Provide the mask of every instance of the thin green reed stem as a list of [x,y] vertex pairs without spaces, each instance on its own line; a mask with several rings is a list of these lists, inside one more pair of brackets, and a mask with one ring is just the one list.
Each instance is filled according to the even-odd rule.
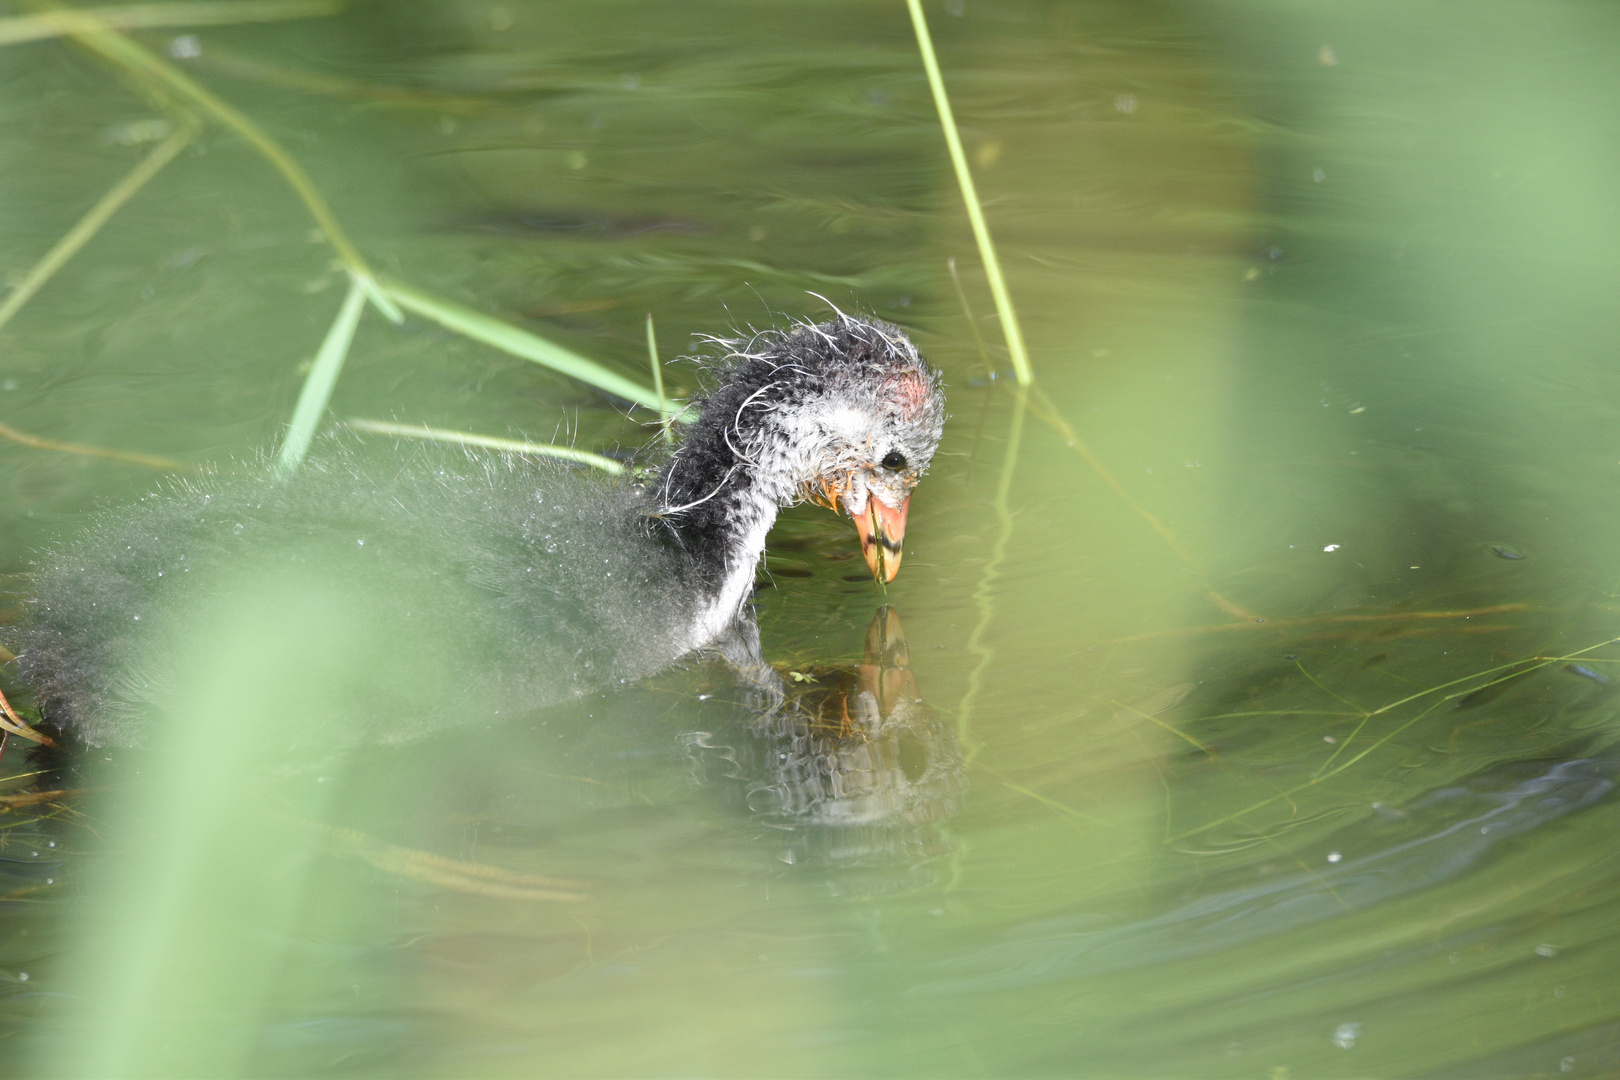
[[[276,169],[303,202],[360,287],[391,321],[401,322],[404,316],[375,283],[375,274],[339,224],[331,208],[300,164],[248,117],[191,79],[188,75],[124,35],[99,22],[87,19],[84,26],[71,32],[75,40],[120,67],[145,80],[172,91],[242,137]],[[35,0],[34,6],[57,12],[67,10],[57,3]]]
[[286,436],[274,465],[275,477],[282,482],[290,479],[300,466],[327,405],[350,346],[367,297],[366,289],[355,276],[337,316],[321,346],[303,386]]
[[995,368],[972,310],[957,270],[955,256],[950,256],[947,260],[947,266],[953,285],[978,351],[985,366],[986,378],[993,380],[995,376]]
[[[75,40],[131,75],[137,89],[164,103],[175,93],[197,106],[210,117],[239,134],[281,173],[304,203],[349,270],[351,278],[373,304],[395,323],[403,322],[402,305],[454,331],[538,363],[672,417],[676,423],[689,420],[674,404],[568,349],[490,317],[396,283],[384,286],[346,235],[326,201],[302,167],[252,121],[172,65],[90,15],[87,9],[69,9],[52,0],[23,0],[28,6],[61,18]],[[269,6],[247,3],[239,5],[245,17],[268,17]],[[312,14],[327,10],[313,3],[306,10]]]
[[1290,800],[1295,795],[1310,787],[1328,780],[1350,768],[1440,707],[1446,699],[1441,699],[1418,713],[1378,739],[1354,757],[1328,772],[1312,778],[1233,813],[1188,830],[1166,840],[1166,844],[1178,842],[1234,821],[1248,814],[1281,801]]
[[919,47],[952,162],[1002,326],[1017,381],[1022,387],[1032,383],[1032,375],[1021,331],[966,160],[933,47],[920,0],[907,0]]
[[526,360],[536,363],[663,414],[674,409],[662,396],[564,347],[516,326],[460,304],[392,280],[385,280],[379,286],[400,306],[457,333]]
[[[661,403],[667,402],[656,340],[653,314],[648,312],[646,322],[646,332],[650,366],[656,394]],[[672,413],[664,403],[659,408],[665,442],[669,444],[673,444],[672,421]]]
[[360,418],[351,418],[343,423],[351,429],[369,433],[420,439],[428,441],[486,448],[523,455],[545,456],[587,464],[612,475],[621,475],[624,470],[623,464],[605,456],[571,447],[466,433],[420,425],[411,425]]
[[995,367],[990,357],[970,304],[957,272],[955,256],[947,258],[947,267],[965,318],[985,367],[987,386],[972,439],[969,445],[965,482],[971,485],[985,428],[994,399]]
[[109,26],[122,30],[179,26],[211,25],[307,18],[334,14],[342,4],[328,0],[228,0],[224,2],[186,2],[134,4],[54,11],[48,13],[0,19],[0,45],[9,45],[69,35],[79,31]]
[[1296,659],[1294,662],[1296,667],[1307,680],[1328,695],[1358,713],[1367,714],[1366,710],[1327,687],[1304,667],[1303,663]]
[[117,184],[103,195],[89,211],[33,266],[0,307],[0,327],[4,326],[106,223],[123,205],[183,150],[197,134],[198,124],[188,122],[167,137],[144,158]]
[[995,656],[995,649],[984,643],[984,637],[994,617],[994,584],[999,577],[1013,529],[1009,495],[1018,456],[1028,393],[1021,387],[1017,389],[1006,450],[994,500],[994,509],[999,528],[990,556],[972,595],[980,615],[967,641],[968,651],[979,658],[968,676],[968,684],[957,708],[958,738],[966,763],[970,765],[983,745],[972,737],[971,728],[974,707],[983,687],[985,675]]

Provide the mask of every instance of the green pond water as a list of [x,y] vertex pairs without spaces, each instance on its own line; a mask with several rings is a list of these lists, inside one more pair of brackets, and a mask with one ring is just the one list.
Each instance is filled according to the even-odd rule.
[[[810,506],[783,515],[756,596],[765,650],[827,724],[763,717],[721,665],[699,659],[647,683],[506,723],[348,755],[316,747],[246,764],[229,732],[318,716],[320,635],[248,663],[214,627],[198,638],[205,685],[272,669],[168,750],[101,754],[46,777],[15,738],[0,762],[0,794],[85,786],[84,794],[0,812],[0,1075],[1495,1077],[1620,1076],[1620,693],[1620,314],[1620,8],[1583,0],[1321,4],[1292,0],[926,3],[941,61],[1030,348],[1036,385],[1017,391],[902,3],[439,2],[354,4],[329,18],[141,30],[133,36],[259,124],[305,167],[356,245],[381,272],[521,325],[644,381],[648,311],[666,358],[698,350],[692,334],[827,315],[817,295],[904,325],[947,377],[951,416],[941,453],[913,501],[903,572],[875,593],[848,522]],[[39,439],[171,457],[185,469],[273,449],[346,286],[343,271],[288,185],[239,135],[209,126],[0,330],[0,423]],[[44,40],[0,50],[0,268],[11,285],[166,133],[163,107],[75,45]],[[373,418],[608,449],[653,438],[652,414],[415,318],[398,327],[366,314],[328,418]],[[158,486],[163,470],[127,461],[0,441],[0,572],[21,573],[33,549]],[[887,729],[855,707],[861,685],[900,687]],[[672,393],[697,386],[692,365],[669,364]]]

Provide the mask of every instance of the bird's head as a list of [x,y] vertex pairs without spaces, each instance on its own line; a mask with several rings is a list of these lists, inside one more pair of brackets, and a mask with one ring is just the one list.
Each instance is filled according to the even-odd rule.
[[855,524],[867,565],[879,580],[890,582],[898,572],[911,493],[929,467],[939,442],[945,412],[938,377],[912,351],[912,362],[855,376],[846,387],[806,410],[806,425],[816,432],[810,444],[820,447],[812,473],[799,488],[801,497],[849,514]]
[[[725,380],[703,399],[702,411],[680,452],[694,466],[701,460],[729,462],[715,490],[735,485],[779,506],[807,500],[846,512],[854,520],[868,567],[881,581],[892,581],[899,568],[910,495],[929,466],[939,444],[945,413],[940,376],[919,354],[904,332],[892,325],[840,315],[834,321],[718,342],[727,350]],[[687,482],[676,495],[702,497],[701,483]]]

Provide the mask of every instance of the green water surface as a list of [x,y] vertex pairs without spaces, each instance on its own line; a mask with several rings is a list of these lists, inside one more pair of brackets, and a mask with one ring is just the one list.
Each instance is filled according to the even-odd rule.
[[[1620,1075],[1620,864],[1616,864],[1620,579],[1620,9],[1588,0],[1320,4],[1293,0],[956,0],[924,4],[1036,371],[1032,390],[1017,390],[901,2],[358,2],[326,18],[133,34],[267,130],[301,163],[377,270],[541,333],[641,380],[649,311],[666,358],[696,350],[692,334],[826,316],[825,299],[903,324],[947,377],[951,416],[940,457],[913,501],[903,572],[883,596],[863,571],[848,522],[808,506],[783,516],[756,595],[766,655],[787,671],[853,670],[879,604],[899,612],[925,713],[917,736],[948,791],[890,819],[838,825],[783,810],[798,785],[734,679],[706,660],[566,709],[346,756],[289,741],[284,758],[245,765],[231,731],[298,726],[320,709],[320,657],[346,657],[340,610],[266,657],[231,652],[252,602],[200,628],[194,726],[158,748],[42,778],[15,739],[0,764],[12,795],[44,783],[98,790],[0,814],[0,1072],[6,1075],[1492,1077]],[[185,470],[274,448],[346,284],[343,270],[284,181],[236,134],[209,126],[0,331],[0,424],[43,439],[171,457]],[[71,43],[0,46],[0,270],[11,284],[171,127],[162,106]],[[653,415],[419,320],[395,327],[368,312],[331,405],[330,422],[359,416],[609,449],[654,438]],[[21,573],[31,550],[159,484],[149,465],[0,441],[0,572]],[[694,367],[667,368],[672,394],[696,388]]]

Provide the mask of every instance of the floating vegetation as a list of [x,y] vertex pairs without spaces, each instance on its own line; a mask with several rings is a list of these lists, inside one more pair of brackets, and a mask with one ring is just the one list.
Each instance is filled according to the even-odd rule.
[[[175,116],[178,127],[51,247],[0,306],[0,328],[18,313],[59,268],[103,228],[116,212],[184,149],[198,133],[198,114],[239,135],[282,176],[309,212],[349,273],[351,288],[321,346],[302,389],[274,466],[282,480],[295,474],[322,419],[367,300],[395,324],[403,322],[403,307],[469,338],[549,368],[615,396],[655,410],[666,420],[678,412],[659,387],[653,391],[571,350],[498,319],[397,282],[383,283],[346,233],[326,199],[298,161],[246,115],[153,52],[121,33],[119,28],[315,17],[334,13],[339,6],[326,1],[261,2],[133,5],[129,7],[75,10],[41,0],[38,15],[0,21],[0,44],[69,36],[135,81],[136,87]],[[8,430],[0,434],[22,444],[173,466],[167,459],[54,442]]]
[[[1346,708],[1325,713],[1308,709],[1308,714],[1355,722],[1348,735],[1323,739],[1332,749],[1307,779],[1230,813],[1221,815],[1166,838],[1170,845],[1233,823],[1278,803],[1292,803],[1295,796],[1342,775],[1448,704],[1461,708],[1495,690],[1523,680],[1536,673],[1555,666],[1583,667],[1587,678],[1606,684],[1609,680],[1591,668],[1573,662],[1584,659],[1586,664],[1615,663],[1620,661],[1594,658],[1591,654],[1620,640],[1608,639],[1562,655],[1541,655],[1511,661],[1443,681],[1403,695],[1372,709],[1359,706],[1314,675],[1296,658],[1292,664],[1309,684]],[[1235,716],[1300,716],[1297,710],[1243,712],[1210,715],[1182,724],[1186,727]],[[1367,729],[1377,721],[1387,717],[1396,722],[1374,733]],[[1410,707],[1411,715],[1399,716]]]

